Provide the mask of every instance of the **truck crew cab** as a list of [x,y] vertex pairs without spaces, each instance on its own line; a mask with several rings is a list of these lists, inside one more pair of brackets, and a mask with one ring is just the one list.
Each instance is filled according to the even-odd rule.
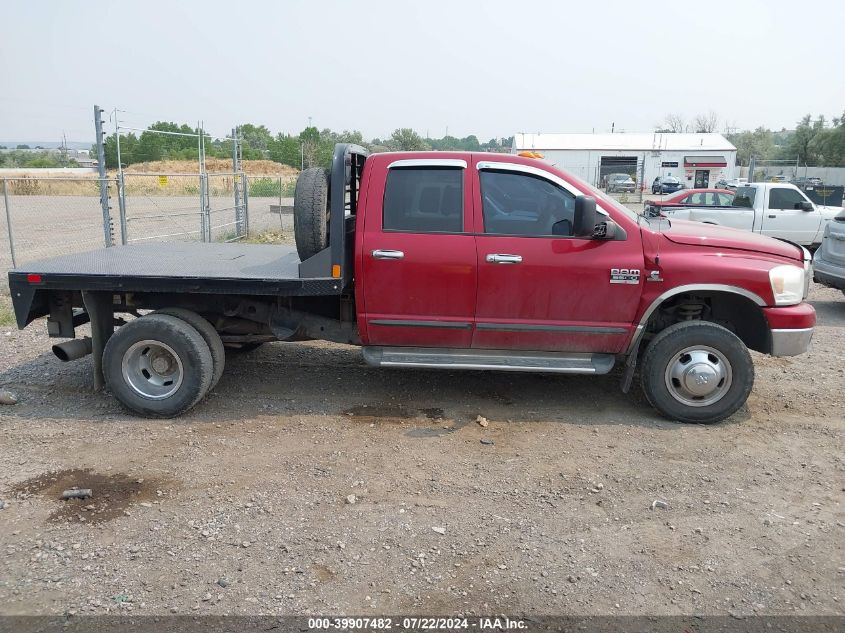
[[60,359],[75,359],[94,351],[95,386],[105,384],[126,407],[145,416],[175,416],[194,406],[219,379],[225,362],[224,346],[253,347],[269,340],[323,339],[362,346],[365,361],[373,366],[602,374],[622,363],[622,390],[629,390],[636,367],[648,401],[666,417],[684,422],[709,423],[724,419],[744,404],[753,386],[754,370],[748,349],[782,357],[807,351],[815,323],[815,310],[805,302],[811,273],[809,252],[797,245],[742,231],[678,220],[652,220],[639,216],[580,180],[538,159],[505,154],[409,152],[368,155],[363,148],[345,144],[336,146],[330,171],[309,168],[298,176],[294,207],[297,250],[274,245],[169,243],[124,246],[41,261],[12,271],[9,278],[19,328],[45,315],[50,336],[72,338],[78,325],[91,321],[92,339],[75,339],[53,347]]

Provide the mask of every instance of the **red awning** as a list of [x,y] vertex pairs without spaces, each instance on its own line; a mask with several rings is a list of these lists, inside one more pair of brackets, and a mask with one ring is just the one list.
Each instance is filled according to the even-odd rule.
[[726,167],[727,163],[723,155],[715,155],[713,156],[684,156],[684,167]]

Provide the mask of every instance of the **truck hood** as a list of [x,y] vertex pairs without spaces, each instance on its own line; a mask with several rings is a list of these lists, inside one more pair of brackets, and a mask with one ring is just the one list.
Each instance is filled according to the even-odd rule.
[[815,205],[820,212],[824,220],[828,220],[832,219],[841,213],[845,210],[845,208],[841,207],[837,207],[821,205]]
[[794,260],[803,261],[803,252],[799,247],[790,243],[743,230],[691,221],[671,219],[669,228],[660,231],[666,238],[675,243],[689,245],[759,252],[782,257]]

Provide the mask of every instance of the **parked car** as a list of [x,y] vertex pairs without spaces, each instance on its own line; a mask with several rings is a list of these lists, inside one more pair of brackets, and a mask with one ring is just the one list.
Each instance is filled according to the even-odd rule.
[[[369,154],[361,146],[337,144],[330,169],[310,168],[299,173],[294,200],[295,249],[284,245],[225,243],[137,243],[26,263],[8,273],[18,328],[44,316],[49,336],[67,339],[54,347],[59,358],[70,361],[91,354],[95,387],[104,387],[130,410],[148,417],[172,417],[188,411],[210,391],[225,369],[224,345],[316,339],[361,346],[364,361],[372,366],[602,375],[621,364],[621,390],[628,392],[636,368],[647,400],[669,419],[694,423],[716,423],[742,408],[753,388],[754,368],[749,349],[775,356],[799,355],[808,350],[816,321],[815,310],[807,301],[811,259],[805,248],[759,235],[682,220],[650,221],[565,171],[541,160],[505,154],[465,152],[405,152]],[[90,322],[91,338],[75,338],[79,327]],[[297,367],[273,369],[296,377]],[[558,390],[574,383],[551,383],[545,387]],[[115,319],[119,314],[135,314],[134,320]]]
[[820,247],[815,252],[813,262],[814,281],[841,290],[845,295],[845,209],[830,222],[826,226]]
[[681,191],[663,199],[647,201],[644,206],[645,215],[652,216],[659,215],[660,208],[678,206],[698,206],[711,207],[722,206],[731,207],[735,195],[735,191],[720,189],[693,189]]
[[820,245],[826,226],[842,209],[838,207],[815,205],[802,190],[789,183],[752,183],[739,187],[730,206],[662,206],[659,211],[659,215],[672,219],[690,220],[742,229],[785,240],[813,249]]
[[636,184],[633,178],[629,174],[619,173],[614,174],[609,174],[607,177],[607,184],[606,189],[608,193],[615,192],[634,192],[636,188]]
[[748,184],[748,178],[735,178],[728,180],[719,180],[716,184],[717,188],[724,189],[734,190],[741,186]]
[[798,177],[792,180],[792,184],[794,184],[800,188],[805,189],[824,185],[822,179],[817,177]]
[[677,178],[672,176],[656,177],[652,185],[652,194],[674,193],[685,188],[685,185]]

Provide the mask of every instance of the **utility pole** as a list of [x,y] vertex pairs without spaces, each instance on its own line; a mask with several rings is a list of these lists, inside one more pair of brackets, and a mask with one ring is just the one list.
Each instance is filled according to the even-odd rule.
[[66,139],[66,134],[67,133],[63,132],[62,137],[62,142],[59,147],[60,161],[63,167],[66,167],[68,162],[68,151]]
[[102,118],[103,110],[94,104],[94,114],[99,180],[100,194],[100,201],[102,209],[105,246],[108,247],[113,245],[108,188],[108,183],[106,173],[106,167],[103,123]]
[[241,206],[241,191],[240,189],[243,176],[241,172],[240,141],[238,137],[238,128],[232,128],[232,155],[234,187],[234,197],[236,224],[236,228],[238,236],[244,236],[244,210]]

